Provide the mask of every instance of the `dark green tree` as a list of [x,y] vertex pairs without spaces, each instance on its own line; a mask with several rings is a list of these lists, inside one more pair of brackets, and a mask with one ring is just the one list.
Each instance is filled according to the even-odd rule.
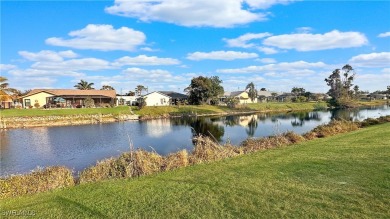
[[115,90],[112,86],[108,85],[103,85],[101,89],[99,90]]
[[349,65],[348,64],[344,66],[343,65],[342,69],[335,69],[329,77],[325,79],[325,81],[330,88],[327,94],[332,97],[330,104],[337,107],[344,107],[348,106],[350,102],[353,98],[353,92],[351,89],[353,85],[352,81],[353,82],[355,75],[354,69]]
[[189,97],[188,100],[190,104],[198,105],[207,103],[208,104],[216,104],[219,96],[224,94],[224,90],[222,86],[221,87],[222,80],[220,80],[218,76],[208,77],[199,76],[199,77],[194,78],[191,80],[191,84],[184,90],[188,93]]
[[74,86],[76,88],[80,90],[92,90],[95,88],[91,87],[95,84],[93,83],[88,83],[87,81],[81,80],[80,81],[80,82]]
[[246,86],[246,90],[248,90],[248,94],[252,102],[257,98],[257,89],[256,91],[255,86],[253,82],[251,82]]

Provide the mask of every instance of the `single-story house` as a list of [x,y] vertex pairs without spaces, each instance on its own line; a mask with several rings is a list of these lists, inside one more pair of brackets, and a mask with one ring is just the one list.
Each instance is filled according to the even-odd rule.
[[280,102],[288,102],[292,100],[295,96],[294,94],[290,93],[284,93],[276,97],[276,100]]
[[166,95],[170,97],[171,99],[170,98],[171,102],[171,105],[177,105],[179,103],[184,103],[188,98],[188,96],[184,94],[172,91],[158,91],[158,92]]
[[115,90],[87,90],[65,89],[35,89],[30,92],[21,98],[22,102],[24,108],[33,108],[31,107],[40,108],[42,107],[49,108],[63,107],[68,108],[79,108],[85,106],[85,98],[90,98],[94,101],[94,105],[98,107],[106,105],[115,105],[116,94]]
[[140,96],[131,96],[121,95],[117,95],[117,105],[124,105],[133,106],[137,104],[137,98]]
[[256,98],[252,101],[247,91],[236,91],[232,92],[225,92],[224,97],[221,98],[222,101],[226,100],[227,97],[232,97],[238,99],[240,104],[255,103],[257,103],[257,98]]
[[385,94],[381,94],[373,93],[369,95],[370,99],[375,100],[385,100],[387,99],[387,95]]
[[258,91],[258,100],[261,102],[267,102],[274,99],[275,98],[272,94],[272,93],[276,93],[277,92],[265,91],[260,91],[262,90]]
[[11,96],[5,92],[1,90],[0,91],[0,108],[3,109],[10,109],[13,105],[13,100]]
[[162,93],[156,91],[147,94],[140,97],[138,98],[143,98],[146,104],[146,106],[168,106],[170,105],[170,101],[171,97]]

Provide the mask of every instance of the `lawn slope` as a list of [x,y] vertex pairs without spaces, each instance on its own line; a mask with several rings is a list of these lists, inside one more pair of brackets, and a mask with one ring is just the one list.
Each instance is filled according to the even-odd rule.
[[276,218],[285,217],[308,218],[326,217],[359,218],[390,218],[390,192],[390,122],[349,133],[323,139],[319,139],[283,148],[268,150],[208,164],[201,164],[155,175],[126,180],[114,180],[82,185],[76,187],[30,196],[1,200],[1,214],[10,210],[34,212],[36,217],[43,218],[55,217],[60,218],[175,218],[179,217],[192,218]]

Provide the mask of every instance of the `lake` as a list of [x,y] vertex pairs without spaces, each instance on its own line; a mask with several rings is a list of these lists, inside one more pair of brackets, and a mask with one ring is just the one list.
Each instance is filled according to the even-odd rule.
[[43,127],[23,129],[0,130],[1,155],[0,153],[1,176],[29,172],[36,168],[57,165],[64,165],[77,172],[103,159],[118,155],[130,150],[130,143],[136,148],[142,148],[149,151],[154,150],[162,156],[183,149],[192,150],[193,146],[192,140],[193,136],[201,134],[211,136],[222,143],[229,141],[234,144],[238,144],[247,138],[254,137],[261,137],[273,135],[288,131],[292,131],[302,134],[321,124],[325,124],[336,118],[352,120],[363,120],[367,118],[375,118],[386,115],[390,115],[390,107],[385,106],[346,110],[298,112],[272,114],[268,113],[245,115],[222,116],[214,117],[181,118],[123,122],[92,125],[53,127]]

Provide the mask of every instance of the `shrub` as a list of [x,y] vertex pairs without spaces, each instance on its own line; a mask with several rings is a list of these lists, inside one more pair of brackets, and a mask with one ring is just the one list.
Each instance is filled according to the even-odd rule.
[[90,108],[95,107],[95,105],[94,100],[90,97],[88,97],[84,99],[84,105],[86,108]]
[[62,188],[67,187],[74,186],[74,179],[72,175],[72,171],[65,167],[58,166],[54,167],[48,167],[42,170],[36,170],[29,174],[23,175],[16,175],[5,178],[0,179],[0,190],[1,188],[0,198],[12,197],[17,196],[28,194],[32,194],[40,192],[49,191],[58,188]]
[[163,171],[168,170],[177,169],[175,168],[185,167],[189,165],[189,158],[187,150],[181,150],[181,151],[169,155],[164,158],[163,163],[162,169]]
[[90,167],[86,169],[80,173],[80,184],[90,182],[94,182],[109,179],[118,178],[122,178],[137,177],[143,175],[148,175],[160,171],[163,163],[163,158],[155,152],[148,152],[144,150],[136,150],[136,151],[124,153],[117,158],[112,158],[104,160],[99,162],[94,166]]
[[242,148],[235,147],[231,145],[221,145],[208,138],[209,137],[199,136],[194,139],[195,140],[195,144],[194,149],[189,159],[191,164],[201,163],[206,162],[219,160],[224,158],[233,157],[243,153],[241,149]]
[[321,138],[330,136],[351,131],[357,130],[359,127],[358,123],[350,122],[352,121],[339,120],[335,120],[330,122],[330,123],[325,125],[321,125],[317,127],[311,131],[303,135],[306,139],[310,140],[316,138]]

